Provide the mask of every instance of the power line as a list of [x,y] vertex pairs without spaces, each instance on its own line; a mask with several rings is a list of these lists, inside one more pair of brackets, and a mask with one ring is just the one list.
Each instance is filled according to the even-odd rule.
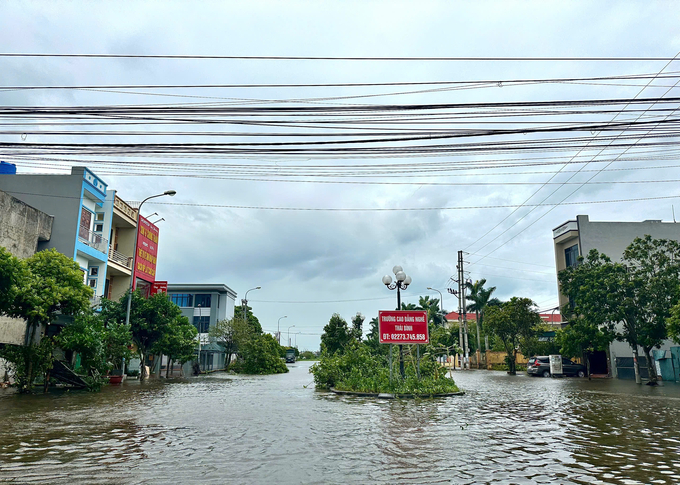
[[[231,205],[196,203],[176,203],[158,202],[154,201],[148,203],[160,205],[217,208],[258,210],[277,211],[289,211],[293,212],[300,211],[323,212],[403,212],[465,210],[508,208],[517,207],[517,204],[499,205],[475,206],[441,207],[392,208],[332,208],[310,207],[286,207],[264,206]],[[616,199],[596,201],[584,201],[538,204],[534,205],[550,207],[560,205],[580,205],[647,201],[656,200],[664,200],[680,198],[680,195],[673,195],[669,196],[662,196],[642,198]],[[16,192],[18,191],[5,190],[6,193],[18,195],[30,195],[34,196],[67,199],[79,199],[79,197],[71,196],[62,196],[38,193]],[[531,208],[534,204],[524,205]],[[133,204],[138,201],[127,201]]]
[[580,57],[576,56],[568,57],[553,56],[549,57],[484,57],[478,56],[474,57],[402,56],[384,56],[380,57],[358,56],[237,56],[215,55],[165,54],[115,54],[73,53],[68,54],[58,53],[0,53],[0,57],[35,58],[68,58],[131,59],[183,59],[206,60],[279,60],[346,61],[444,61],[467,62],[599,62],[635,62],[672,61],[675,57],[627,56],[608,56],[590,57],[586,56]]
[[[220,83],[206,84],[124,84],[90,85],[17,85],[0,86],[0,90],[37,90],[100,89],[186,89],[247,88],[290,88],[365,87],[416,86],[441,85],[497,84],[532,83],[558,83],[588,81],[633,80],[645,79],[656,76],[652,74],[638,74],[586,77],[556,78],[536,78],[472,80],[450,81],[410,81],[388,82],[355,82],[333,83],[259,83],[225,84]],[[655,78],[674,78],[678,75],[669,73]]]

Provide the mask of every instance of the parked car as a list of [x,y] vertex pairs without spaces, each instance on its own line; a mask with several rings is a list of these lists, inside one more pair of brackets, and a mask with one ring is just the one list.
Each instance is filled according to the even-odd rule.
[[[548,377],[551,375],[550,368],[549,356],[535,356],[530,358],[527,364],[527,373],[531,376],[539,376]],[[568,359],[563,357],[562,360],[563,374],[567,376],[573,376],[584,377],[586,374],[586,367],[581,364],[575,363]]]

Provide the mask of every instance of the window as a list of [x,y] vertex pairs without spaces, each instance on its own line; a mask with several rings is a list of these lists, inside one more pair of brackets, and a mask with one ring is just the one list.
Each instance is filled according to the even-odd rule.
[[105,214],[103,213],[96,213],[96,217],[95,220],[98,221],[103,221],[104,219]]
[[89,270],[89,275],[94,277],[98,276],[98,267],[90,267]]
[[103,230],[103,224],[101,223],[95,223],[94,226],[94,231],[97,232],[102,232]]
[[195,296],[194,307],[210,308],[211,306],[211,295],[209,294],[196,294]]
[[81,218],[80,222],[79,235],[82,239],[89,240],[89,233],[91,229],[92,217],[92,213],[83,206],[81,209]]
[[171,294],[171,301],[181,307],[192,307],[192,294]]
[[573,245],[565,250],[565,257],[566,267],[573,267],[577,266],[579,254],[578,245]]
[[90,278],[88,281],[88,285],[92,288],[96,288],[97,286],[97,279],[95,278]]
[[198,329],[199,333],[208,333],[209,329],[210,320],[210,316],[193,316],[193,322],[194,326]]

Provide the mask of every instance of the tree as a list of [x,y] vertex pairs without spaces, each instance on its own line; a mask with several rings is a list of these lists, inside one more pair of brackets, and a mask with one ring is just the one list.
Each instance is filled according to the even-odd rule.
[[[252,308],[247,306],[247,317],[245,321],[252,329],[256,334],[262,334],[262,328],[260,323],[257,317],[252,313]],[[243,311],[241,306],[237,306],[234,310],[234,315],[233,320],[238,321],[244,321],[243,316]]]
[[243,359],[242,365],[239,370],[248,374],[267,374],[284,373],[288,372],[288,368],[279,356],[279,352],[280,346],[274,337],[269,334],[259,334],[248,340],[242,347],[239,352],[239,356]]
[[[138,290],[132,293],[130,317],[130,325],[133,341],[136,345],[141,363],[140,379],[147,377],[145,370],[145,357],[150,353],[157,350],[154,346],[162,339],[165,333],[169,331],[172,325],[177,325],[176,319],[184,318],[179,307],[169,299],[167,295],[162,293],[154,294],[146,300]],[[102,306],[101,317],[107,326],[113,324],[125,322],[128,294],[127,292],[117,301],[102,300]]]
[[[496,287],[484,288],[484,284],[486,283],[487,279],[482,279],[474,282],[475,283],[466,282],[466,286],[470,293],[465,298],[471,302],[467,307],[467,311],[475,313],[476,319],[477,345],[481,352],[481,328],[483,328],[483,322],[484,312],[491,300],[491,296],[496,289]],[[488,350],[488,341],[485,340],[485,346]]]
[[590,378],[590,358],[595,351],[605,350],[615,337],[614,333],[607,330],[579,316],[569,322],[566,327],[556,332],[556,342],[560,348],[559,352],[568,357],[574,357],[578,356],[583,358],[586,365],[588,377]]
[[89,310],[92,289],[83,284],[83,276],[77,263],[52,248],[38,253],[24,260],[18,260],[12,257],[4,250],[0,254],[0,285],[7,285],[10,289],[11,302],[6,296],[0,300],[5,300],[0,312],[12,317],[24,319],[27,323],[27,328],[24,348],[12,353],[12,358],[18,358],[20,353],[24,362],[20,364],[14,362],[19,374],[19,369],[26,374],[18,377],[23,392],[28,392],[34,378],[36,369],[42,369],[45,374],[52,366],[52,356],[34,347],[39,337],[58,314],[72,316],[80,314]]
[[432,299],[428,296],[421,297],[419,299],[419,306],[412,309],[421,309],[427,311],[428,317],[428,322],[432,323],[434,326],[439,327],[445,326],[446,322],[446,312],[442,309],[440,309],[440,303],[439,299]]
[[353,338],[360,342],[361,342],[363,334],[363,324],[365,317],[361,313],[357,312],[357,314],[351,319],[352,325],[351,333]]
[[20,283],[24,275],[22,273],[24,269],[21,264],[19,259],[14,256],[8,251],[4,247],[0,247],[0,314],[9,314],[19,288]]
[[244,324],[242,320],[228,319],[217,321],[215,325],[209,329],[209,337],[224,347],[226,353],[225,368],[228,368],[231,363],[232,355],[236,353],[238,348],[237,343],[239,335],[244,332],[239,328],[249,324]]
[[334,313],[330,319],[328,324],[324,327],[324,332],[321,337],[321,345],[322,351],[332,354],[342,350],[352,339],[352,335],[345,320],[338,314]]
[[166,368],[166,377],[168,377],[168,371],[172,367],[173,361],[178,361],[182,365],[186,362],[193,359],[198,345],[198,331],[194,325],[190,323],[187,317],[183,316],[179,316],[171,321],[164,330],[162,336],[153,346],[153,352],[157,354],[168,356],[168,364]]
[[499,306],[495,306],[487,309],[486,321],[487,329],[501,340],[507,354],[507,360],[509,369],[508,373],[516,376],[516,354],[525,342],[536,334],[542,322],[539,314],[535,309],[535,303],[529,298],[512,297],[511,300]]
[[389,345],[380,344],[379,339],[379,324],[378,317],[373,317],[370,321],[370,330],[366,338],[365,343],[369,349],[372,354],[376,354],[387,355],[389,351]]
[[651,354],[652,348],[659,347],[667,335],[666,321],[671,315],[671,308],[680,301],[680,244],[673,240],[653,239],[649,236],[635,239],[624,252],[621,264],[613,262],[606,256],[593,249],[585,259],[579,257],[579,264],[560,272],[559,278],[563,294],[569,296],[573,310],[567,309],[592,328],[586,331],[592,335],[595,328],[612,333],[620,340],[626,341],[633,349],[636,382],[640,383],[638,363],[638,346],[642,347],[647,361],[650,383],[655,384],[658,378]]

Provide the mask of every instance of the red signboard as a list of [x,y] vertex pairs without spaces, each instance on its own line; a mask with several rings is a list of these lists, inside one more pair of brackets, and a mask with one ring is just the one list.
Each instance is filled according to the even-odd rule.
[[166,281],[154,281],[156,282],[152,283],[149,296],[160,293],[167,293],[168,286],[168,282]]
[[379,311],[379,342],[391,344],[410,344],[429,343],[428,321],[426,311]]
[[138,278],[151,283],[155,281],[159,231],[157,226],[151,223],[145,218],[141,216],[139,218],[135,264],[134,272],[135,280]]

